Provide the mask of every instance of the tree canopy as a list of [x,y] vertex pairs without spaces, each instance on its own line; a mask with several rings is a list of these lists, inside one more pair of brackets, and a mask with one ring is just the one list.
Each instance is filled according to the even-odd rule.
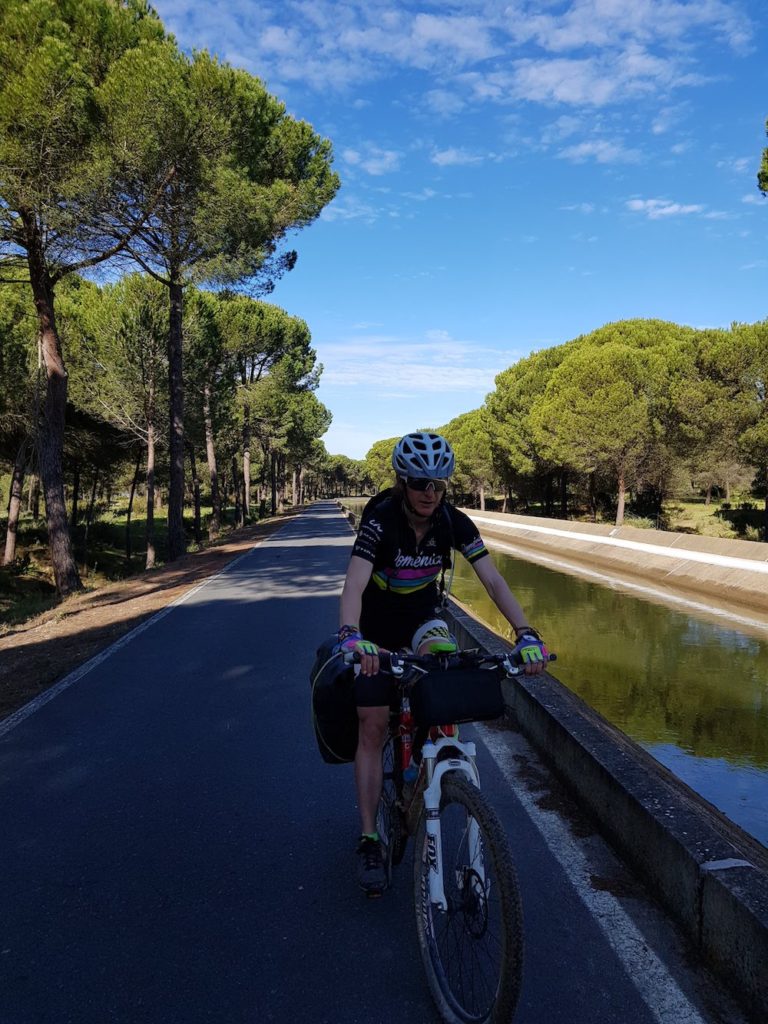
[[0,281],[26,283],[36,312],[45,385],[37,434],[52,560],[58,591],[64,595],[81,586],[68,532],[62,467],[68,371],[56,314],[57,287],[64,277],[108,261],[121,270],[131,261],[166,286],[169,312],[166,345],[170,475],[169,554],[173,558],[186,547],[182,517],[185,477],[183,334],[183,289],[193,282],[270,289],[275,278],[294,265],[296,253],[277,251],[288,232],[309,225],[335,194],[340,181],[331,168],[331,147],[306,122],[293,118],[256,78],[203,52],[182,54],[145,0],[7,0],[0,9]]

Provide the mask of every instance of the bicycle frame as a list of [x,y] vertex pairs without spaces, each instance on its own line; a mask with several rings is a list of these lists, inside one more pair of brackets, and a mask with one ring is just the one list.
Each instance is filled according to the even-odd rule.
[[[476,748],[473,742],[462,742],[453,737],[442,737],[436,740],[428,739],[422,749],[423,768],[426,772],[426,787],[422,793],[426,819],[427,853],[429,872],[429,901],[438,906],[441,911],[447,911],[448,907],[445,895],[442,856],[440,809],[442,779],[447,772],[462,772],[477,789],[481,788],[476,762]],[[472,819],[469,826],[469,848],[472,852],[472,866],[483,883],[485,883],[485,873],[481,855],[477,822]],[[447,748],[458,751],[461,756],[447,757],[438,761],[439,753]]]

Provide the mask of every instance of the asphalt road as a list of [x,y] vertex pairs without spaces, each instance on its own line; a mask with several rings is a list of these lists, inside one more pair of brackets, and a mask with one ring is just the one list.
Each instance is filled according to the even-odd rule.
[[[354,849],[358,825],[350,766],[325,766],[316,750],[310,719],[308,674],[316,645],[336,628],[340,587],[353,535],[331,502],[313,506],[178,605],[0,738],[0,1024],[237,1024],[272,1021],[294,1024],[430,1024],[437,1021],[422,974],[415,935],[409,857],[383,900],[366,901],[354,880]],[[486,731],[497,753],[480,748],[484,786],[509,832],[519,871],[526,917],[526,968],[518,1024],[696,1024],[723,1020],[706,977],[682,964],[686,952],[630,883],[623,905],[641,932],[639,958],[663,961],[661,983],[632,957],[579,890],[560,845],[579,840],[572,815],[566,839],[546,838],[535,809],[547,784],[519,737]],[[621,866],[593,866],[608,854],[590,846],[587,876],[619,878]],[[509,785],[510,765],[526,767],[526,793]],[[595,844],[586,827],[581,840]]]

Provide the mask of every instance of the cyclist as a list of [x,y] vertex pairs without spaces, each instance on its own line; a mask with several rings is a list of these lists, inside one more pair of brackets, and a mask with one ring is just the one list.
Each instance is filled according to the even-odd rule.
[[359,653],[360,669],[354,688],[359,722],[355,775],[362,829],[358,847],[358,881],[368,896],[380,895],[386,882],[376,818],[383,779],[381,753],[388,734],[390,707],[397,694],[392,677],[379,672],[379,649],[398,650],[408,646],[418,654],[457,649],[446,622],[438,617],[445,573],[455,549],[469,561],[494,603],[516,632],[516,651],[530,675],[543,671],[548,655],[542,639],[528,624],[524,612],[491,559],[472,519],[445,501],[446,485],[454,470],[455,458],[449,442],[431,431],[406,434],[393,448],[392,463],[396,476],[395,486],[370,501],[363,513],[347,571],[341,599],[338,649]]

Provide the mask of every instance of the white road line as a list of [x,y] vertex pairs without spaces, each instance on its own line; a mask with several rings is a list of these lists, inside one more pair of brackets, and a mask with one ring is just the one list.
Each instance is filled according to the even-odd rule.
[[574,841],[568,828],[557,813],[541,809],[518,779],[509,734],[498,734],[478,724],[476,729],[552,854],[560,865],[593,919],[600,927],[652,1015],[661,1024],[707,1024],[687,998],[665,965],[648,945],[634,923],[614,897],[608,892],[594,889],[590,882],[591,867],[582,851]]
[[[264,540],[230,562],[217,573],[207,578],[109,646],[12,714],[0,722],[0,739],[30,716],[81,679],[113,654],[128,644],[145,631],[160,621],[177,607],[186,602],[206,586],[228,572],[241,561],[250,556]],[[276,536],[286,527],[282,527],[271,536]]]
[[674,603],[696,612],[719,617],[741,625],[764,630],[768,629],[768,621],[756,619],[677,595],[668,591],[629,581],[619,576],[598,572],[566,560],[554,558],[491,537],[485,536],[486,547],[506,551],[524,560],[550,565],[559,569],[566,569],[576,575],[587,577],[616,588],[630,590],[661,600],[666,603]]
[[768,574],[768,562],[685,549],[627,540],[609,536],[585,534],[548,527],[503,521],[486,516],[474,514],[470,510],[469,515],[474,522],[492,525],[503,530],[532,532],[569,539],[589,544],[605,545],[623,548],[674,559],[678,561],[692,561],[738,569],[744,571]]

